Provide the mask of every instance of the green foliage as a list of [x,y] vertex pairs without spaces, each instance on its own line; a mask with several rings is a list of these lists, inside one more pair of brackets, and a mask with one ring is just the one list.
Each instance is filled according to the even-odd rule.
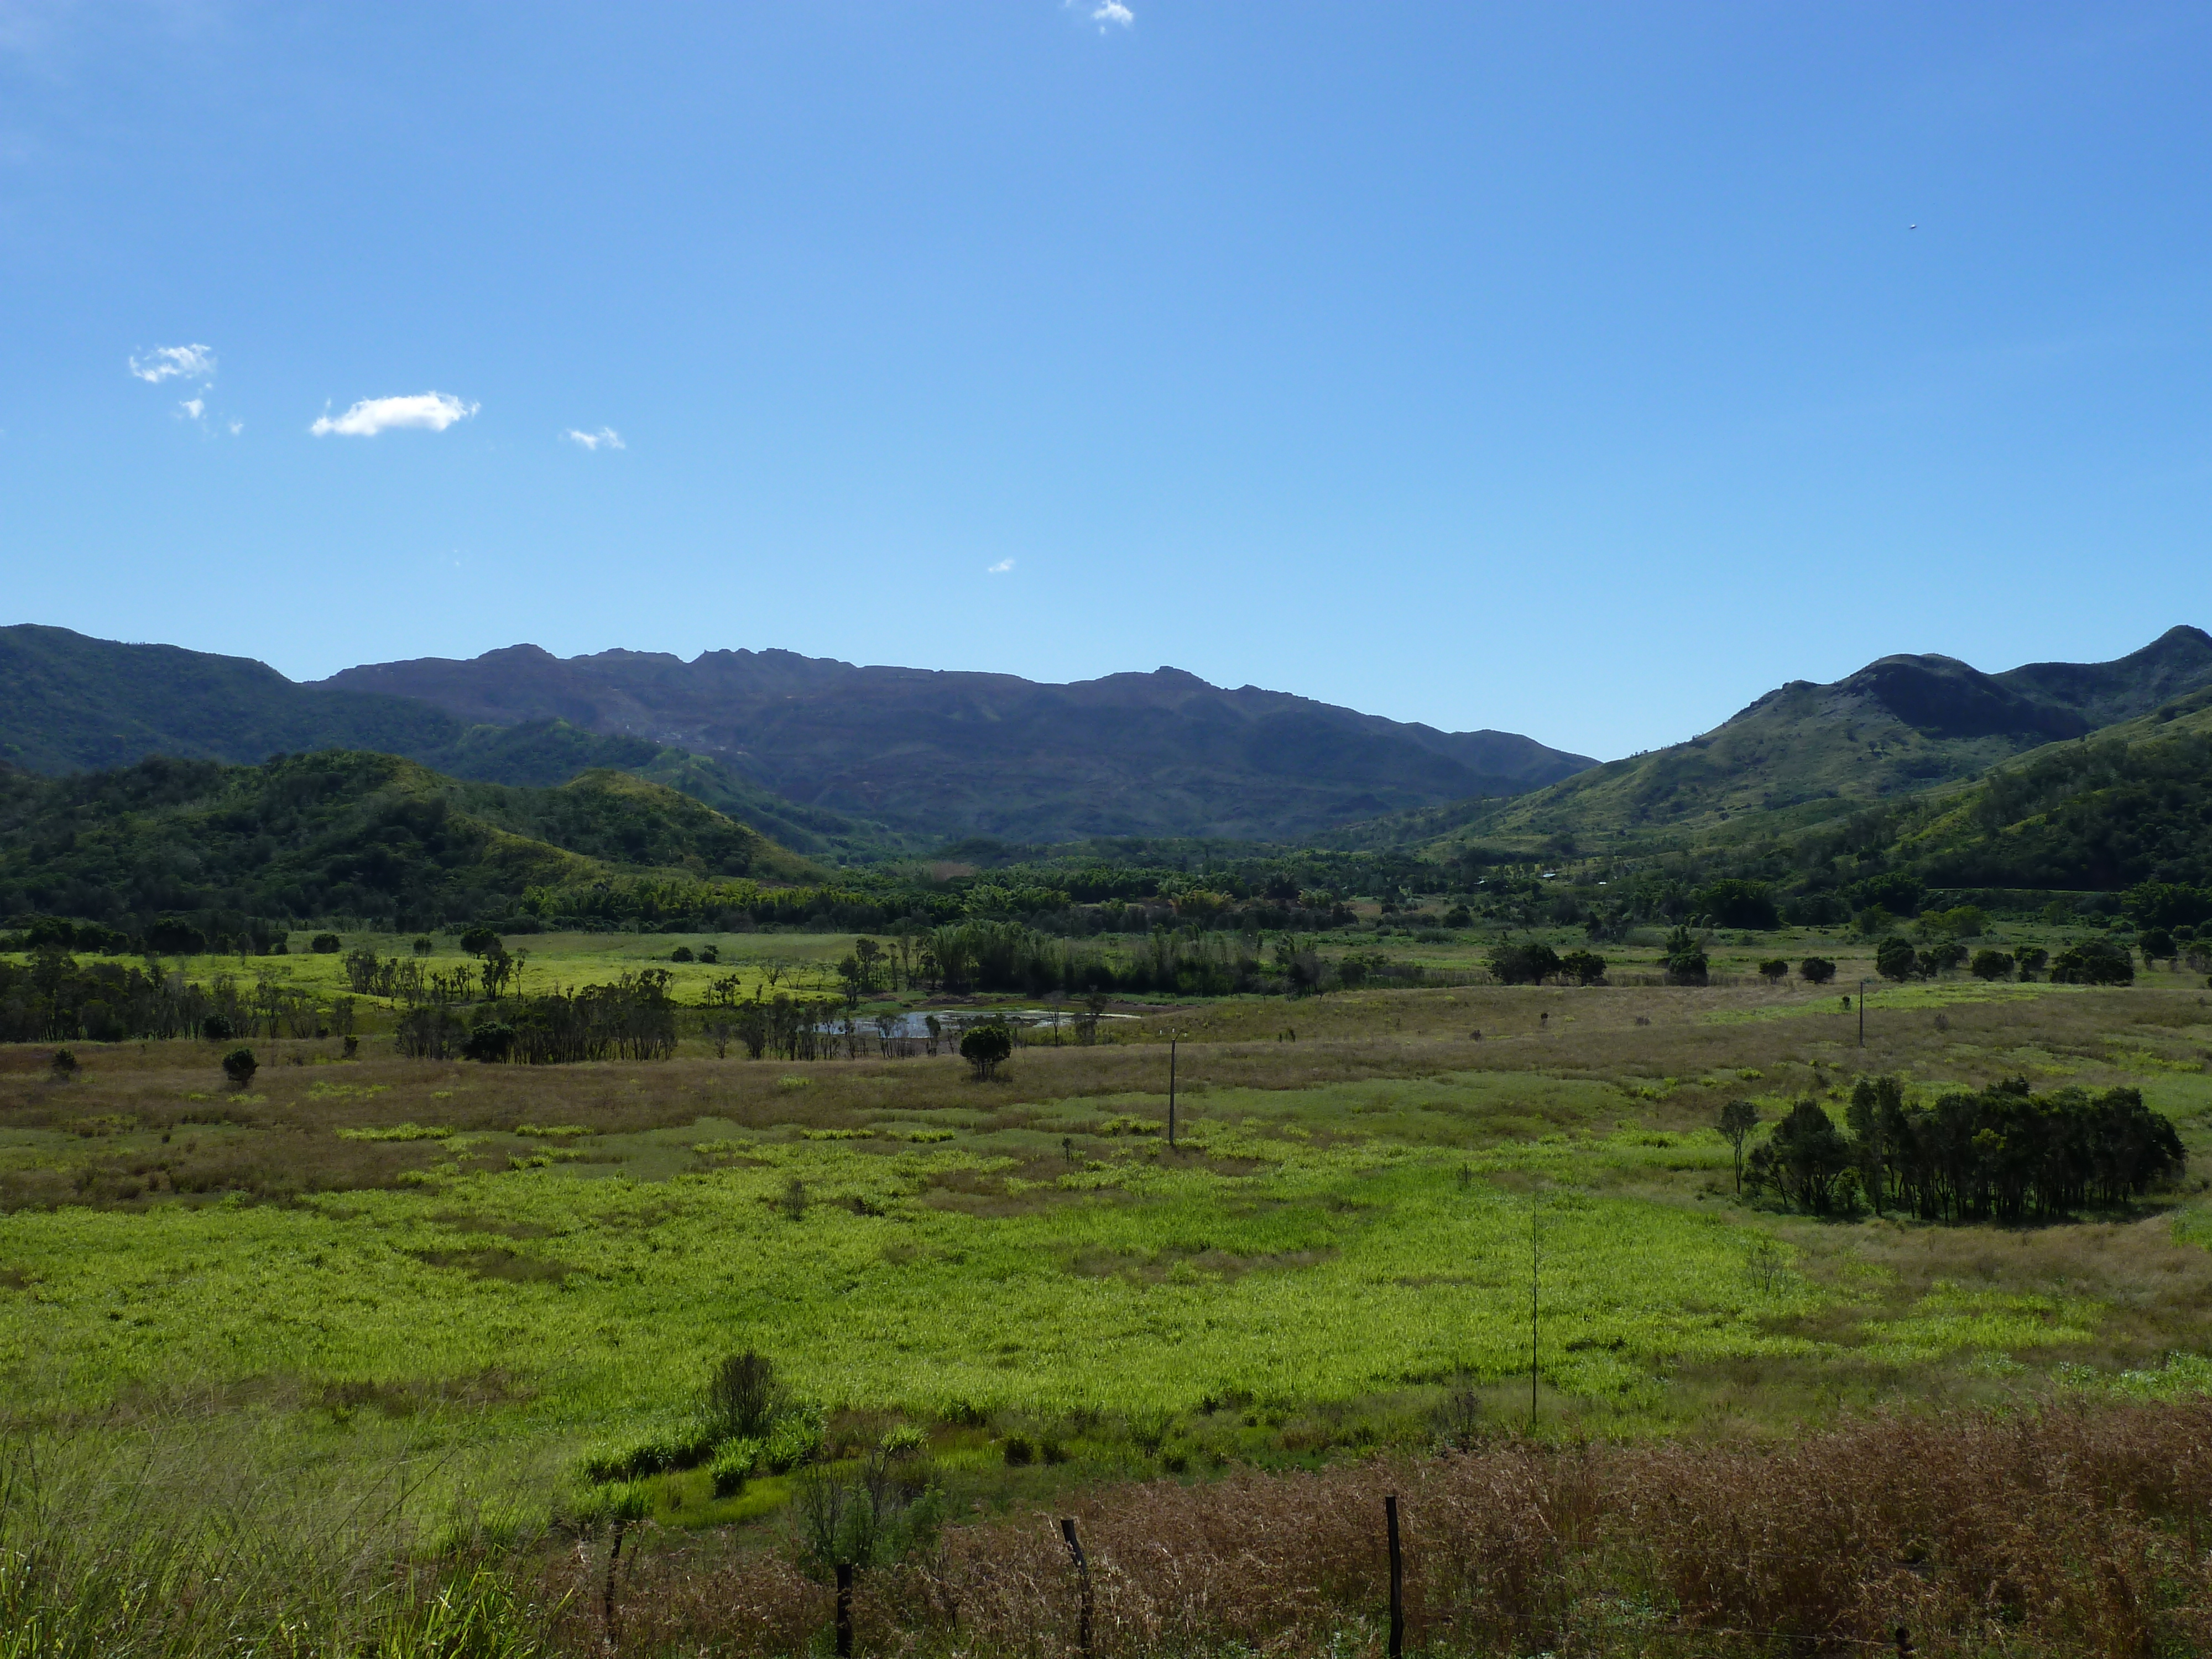
[[343,941],[337,934],[325,932],[313,935],[310,948],[315,954],[337,954],[343,947]]
[[799,1480],[793,1503],[793,1550],[802,1567],[827,1578],[839,1567],[884,1568],[933,1547],[945,1520],[943,1494],[929,1482],[927,1470],[878,1451],[866,1456],[852,1474],[811,1468]]
[[1574,950],[1567,952],[1559,959],[1559,970],[1562,976],[1579,985],[1595,985],[1603,981],[1608,966],[1604,957],[1585,950]]
[[250,1085],[258,1068],[258,1060],[252,1048],[240,1047],[225,1054],[222,1061],[222,1068],[226,1077],[234,1087],[242,1090]]
[[1902,938],[1893,936],[1881,940],[1876,949],[1875,963],[1877,972],[1883,977],[1900,983],[1920,975],[1921,963],[1912,945]]
[[1761,962],[1759,965],[1759,972],[1771,983],[1778,985],[1790,975],[1790,969],[1789,963],[1785,959],[1776,958]]
[[2118,1087],[2094,1099],[2078,1087],[2036,1097],[2022,1078],[1979,1091],[1950,1091],[1924,1108],[1908,1104],[1893,1079],[1863,1079],[1854,1088],[1852,1113],[1861,1157],[1877,1206],[1891,1193],[1898,1204],[1928,1219],[1993,1219],[2008,1223],[2062,1215],[2087,1206],[2117,1206],[2185,1170],[2185,1155],[2172,1121],[2145,1106],[2139,1091]]
[[1707,982],[1709,963],[1702,943],[1685,927],[1676,927],[1668,936],[1662,949],[1667,982],[1677,985],[1702,985]]
[[1826,1214],[1832,1205],[1834,1182],[1851,1163],[1850,1145],[1818,1103],[1801,1099],[1777,1125],[1767,1142],[1754,1151],[1747,1166],[1754,1190],[1771,1184],[1786,1200],[1810,1213]]
[[708,1464],[714,1495],[718,1498],[727,1498],[742,1492],[746,1482],[762,1461],[765,1443],[757,1438],[742,1438],[726,1441],[714,1454]]
[[959,1044],[959,1055],[969,1062],[976,1078],[988,1079],[994,1075],[999,1066],[1012,1054],[1012,1036],[1003,1020],[990,1020],[973,1026],[962,1034]]
[[2077,942],[2061,951],[2051,963],[2050,977],[2052,982],[2096,985],[2123,985],[2133,983],[2135,969],[2130,953],[2106,939],[2093,938]]
[[1692,902],[1711,926],[1741,928],[1769,929],[1779,925],[1772,889],[1765,882],[1730,878],[1714,882],[1697,891]]
[[1808,984],[1824,985],[1832,981],[1835,976],[1837,965],[1831,960],[1818,957],[1808,957],[1799,965],[1799,974]]
[[1986,948],[1975,952],[1969,969],[1975,978],[1986,981],[1994,981],[2007,979],[2011,975],[2015,965],[2014,958],[2009,954],[1995,949]]
[[1534,940],[1502,942],[1491,951],[1488,960],[1489,971],[1502,984],[1537,984],[1561,971],[1562,960],[1547,944]]

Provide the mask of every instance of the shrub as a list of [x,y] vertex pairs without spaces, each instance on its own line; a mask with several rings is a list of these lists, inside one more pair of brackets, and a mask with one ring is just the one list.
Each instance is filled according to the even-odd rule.
[[310,950],[316,954],[337,954],[342,947],[342,940],[339,935],[330,933],[321,933],[313,936],[310,943]]
[[2024,981],[2032,981],[2035,974],[2041,971],[2049,959],[2049,952],[2040,946],[2028,946],[2019,950],[2015,958],[2021,978]]
[[257,1058],[249,1048],[240,1047],[227,1054],[221,1062],[223,1072],[234,1087],[242,1090],[250,1085],[258,1068]]
[[1920,965],[1917,954],[1910,943],[1901,938],[1892,936],[1882,940],[1876,949],[1875,964],[1878,973],[1883,977],[1899,983],[1911,979],[1918,975]]
[[1490,972],[1504,985],[1538,984],[1562,969],[1561,959],[1548,945],[1534,941],[1521,943],[1502,943],[1491,952],[1488,963]]
[[501,942],[498,931],[487,926],[477,925],[467,929],[461,934],[460,944],[463,951],[472,955],[481,955],[501,947]]
[[220,1042],[228,1040],[235,1035],[232,1023],[224,1014],[212,1013],[206,1016],[200,1024],[200,1034],[203,1039],[210,1042]]
[[2096,985],[2131,985],[2135,971],[2131,957],[2126,951],[2106,939],[2093,939],[2078,943],[2061,951],[2051,962],[2050,977],[2053,983],[2077,983]]
[[994,1020],[973,1026],[961,1036],[958,1052],[971,1066],[974,1077],[986,1080],[994,1075],[998,1066],[1010,1056],[1012,1049],[1011,1032],[1002,1020]]
[[1034,1444],[1026,1435],[1018,1433],[1006,1436],[1002,1443],[1002,1454],[1005,1463],[1010,1467],[1025,1467],[1035,1462],[1036,1451]]
[[1666,981],[1668,984],[1702,986],[1708,982],[1708,959],[1701,944],[1692,937],[1686,928],[1678,927],[1671,933],[1663,947]]
[[678,945],[672,952],[671,960],[677,963],[688,963],[694,961],[694,954],[689,946]]
[[434,942],[429,936],[418,936],[411,941],[412,954],[419,957],[429,957],[434,951]]
[[1788,976],[1790,967],[1785,960],[1772,959],[1759,963],[1759,972],[1771,984],[1778,984]]
[[1607,965],[1605,958],[1588,951],[1576,950],[1568,952],[1559,959],[1559,970],[1564,976],[1586,987],[1603,981]]
[[706,1415],[720,1433],[728,1437],[757,1439],[766,1436],[787,1402],[785,1395],[777,1380],[774,1361],[753,1350],[724,1358],[712,1369],[706,1390]]
[[504,1062],[509,1059],[515,1044],[517,1033],[511,1025],[496,1022],[479,1023],[471,1029],[462,1047],[462,1054],[469,1060],[489,1063]]
[[1975,953],[1969,969],[1976,978],[1987,981],[2008,978],[2014,967],[2014,958],[2009,954],[1992,949],[1984,949]]
[[50,1063],[51,1073],[57,1081],[66,1082],[75,1079],[80,1068],[79,1063],[72,1050],[65,1048],[57,1049],[52,1055]]
[[888,1456],[896,1458],[915,1455],[925,1449],[928,1443],[927,1434],[918,1426],[911,1425],[898,1425],[887,1431],[879,1441],[879,1449]]
[[1833,980],[1837,972],[1836,965],[1832,961],[1817,957],[1809,957],[1800,963],[1799,974],[1808,984],[1823,985]]

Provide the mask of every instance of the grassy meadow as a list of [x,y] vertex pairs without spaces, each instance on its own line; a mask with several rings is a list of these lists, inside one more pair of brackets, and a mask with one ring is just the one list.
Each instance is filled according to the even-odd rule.
[[[76,1503],[242,1505],[272,1537],[350,1495],[378,1493],[376,1546],[417,1560],[499,1547],[550,1563],[593,1534],[582,1458],[690,1419],[718,1357],[757,1349],[820,1419],[827,1460],[854,1457],[900,1424],[919,1431],[954,1514],[981,1526],[1146,1482],[1200,1483],[1424,1454],[1440,1444],[1779,1444],[1861,1414],[2173,1400],[2212,1386],[2212,1218],[2196,1206],[2212,1132],[2212,1014],[2201,979],[2154,972],[2124,990],[1952,980],[1878,992],[1859,1033],[1861,949],[1832,937],[1768,935],[1713,946],[1717,987],[1449,988],[1119,1006],[1093,1047],[1036,1028],[989,1082],[950,1055],[751,1062],[690,1035],[672,1060],[538,1068],[403,1060],[371,1018],[352,1060],[336,1039],[259,1041],[252,1084],[227,1087],[211,1042],[81,1044],[67,1081],[41,1045],[0,1049],[0,1432]],[[2131,1085],[2177,1123],[2193,1158],[2190,1180],[2131,1212],[2027,1229],[1808,1218],[1739,1198],[1715,1113],[1741,1097],[1771,1122],[1802,1097],[1839,1108],[1858,1075],[1895,1074],[1917,1095],[2024,1074],[2038,1087]],[[533,936],[529,990],[668,964],[686,1001],[733,969],[807,991],[853,944],[850,936]],[[692,1548],[773,1553],[787,1532],[794,1477],[762,1474],[720,1498],[706,1468],[641,1482],[655,1561]],[[300,952],[192,964],[342,991],[338,957]],[[1759,981],[1757,961],[1817,953],[1838,961],[1837,986]],[[1472,944],[1368,937],[1358,947],[1471,969]],[[668,963],[675,945],[718,946],[720,965]],[[1170,1036],[1176,1037],[1176,1145],[1167,1139]],[[1531,1415],[1531,1267],[1538,1327]],[[1635,945],[1606,951],[1638,979]],[[921,1006],[912,991],[860,1008]]]

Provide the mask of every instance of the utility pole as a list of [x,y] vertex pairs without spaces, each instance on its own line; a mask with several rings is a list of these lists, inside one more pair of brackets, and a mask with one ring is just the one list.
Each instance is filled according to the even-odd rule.
[[1531,1359],[1529,1429],[1532,1437],[1536,1427],[1538,1411],[1538,1314],[1539,1273],[1538,1236],[1539,1193],[1532,1182],[1531,1197]]
[[1865,1040],[1865,991],[1868,981],[1863,978],[1858,981],[1858,1046],[1863,1049]]

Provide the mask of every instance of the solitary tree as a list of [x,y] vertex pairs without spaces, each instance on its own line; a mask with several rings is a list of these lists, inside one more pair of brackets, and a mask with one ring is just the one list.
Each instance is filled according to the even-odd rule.
[[961,1036],[958,1051],[962,1058],[969,1061],[976,1079],[988,1079],[994,1076],[997,1067],[1011,1055],[1012,1035],[1003,1021],[994,1020],[972,1026]]
[[1732,1146],[1736,1193],[1741,1194],[1746,1142],[1760,1121],[1758,1109],[1748,1100],[1741,1098],[1725,1103],[1718,1114],[1716,1127]]
[[1759,972],[1772,985],[1778,985],[1790,974],[1790,966],[1785,960],[1773,959],[1760,963]]
[[1974,953],[1969,969],[1976,978],[1987,981],[2006,979],[2014,968],[2014,958],[2008,953],[1986,948]]
[[1835,963],[1830,960],[1816,957],[1809,957],[1800,963],[1799,973],[1808,984],[1823,985],[1833,980],[1837,970]]
[[1876,950],[1875,964],[1878,973],[1883,977],[1899,982],[1912,979],[1918,971],[1919,963],[1912,945],[1902,938],[1892,936],[1882,940]]
[[221,1066],[227,1078],[234,1088],[243,1090],[250,1085],[258,1068],[258,1060],[251,1048],[241,1047],[233,1050],[223,1057]]

